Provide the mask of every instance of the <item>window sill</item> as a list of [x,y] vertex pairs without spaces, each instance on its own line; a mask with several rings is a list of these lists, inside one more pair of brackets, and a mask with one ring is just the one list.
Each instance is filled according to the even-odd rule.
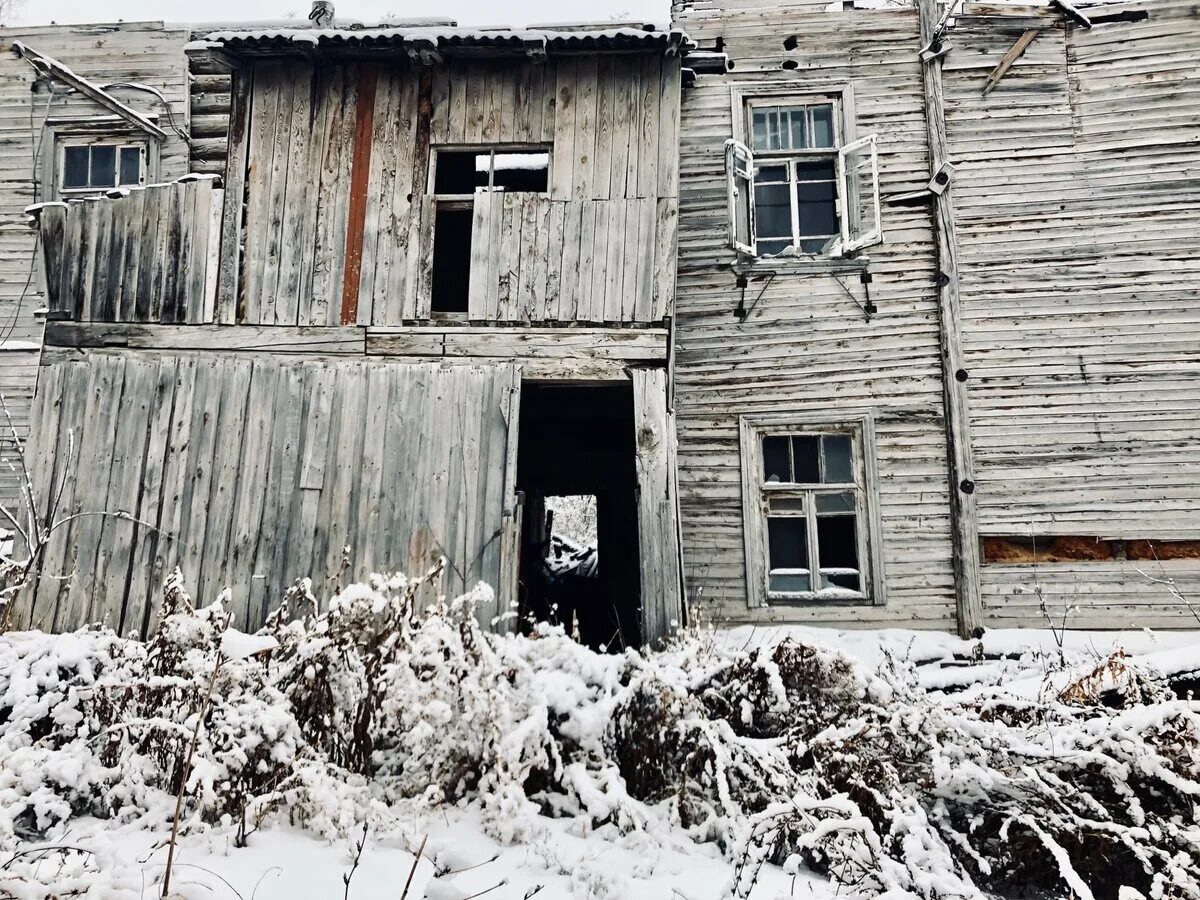
[[859,598],[833,597],[825,599],[813,597],[811,598],[771,598],[759,607],[767,609],[780,608],[852,608],[873,607],[877,605],[869,598],[865,597]]
[[859,274],[869,269],[870,256],[847,257],[803,256],[752,257],[739,254],[738,259],[731,265],[734,273],[749,275],[773,273],[777,275],[794,274]]

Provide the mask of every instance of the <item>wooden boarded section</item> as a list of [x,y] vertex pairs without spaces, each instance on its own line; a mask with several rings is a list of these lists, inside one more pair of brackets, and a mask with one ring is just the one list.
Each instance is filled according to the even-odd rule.
[[293,325],[396,325],[429,320],[435,208],[428,183],[430,157],[440,146],[546,146],[552,157],[547,193],[476,195],[469,319],[476,322],[658,323],[673,310],[678,184],[679,58],[657,52],[555,57],[543,62],[515,59],[454,60],[434,67],[354,62],[317,65],[294,59],[253,63],[252,84],[247,145],[245,252],[238,323]]
[[[18,604],[18,625],[61,630],[101,621],[127,634],[142,634],[153,622],[163,578],[178,564],[197,602],[210,603],[227,590],[238,627],[256,628],[296,578],[312,577],[318,597],[372,572],[422,572],[439,554],[448,558],[444,590],[455,596],[479,582],[499,583],[504,512],[512,515],[512,476],[506,463],[518,384],[513,365],[457,365],[160,355],[146,352],[92,355],[85,361],[44,366],[37,399],[39,428],[30,451],[39,506],[44,516],[50,504],[50,484],[65,486],[55,521],[72,518],[52,533],[40,576]],[[498,614],[495,606],[479,610],[484,622]]]
[[50,313],[78,322],[132,322],[199,323],[212,321],[216,282],[217,249],[222,195],[214,176],[189,177],[173,183],[134,188],[114,197],[45,204],[35,210],[43,250],[45,286]]
[[[671,311],[673,264],[659,264],[664,243],[672,241],[675,222],[673,201],[644,198],[608,200],[557,200],[543,195],[511,192],[479,195],[474,202],[469,318],[476,321],[518,322],[646,323],[662,321]],[[581,252],[585,221],[597,252]]]
[[642,639],[649,644],[659,641],[684,624],[682,581],[678,534],[678,511],[675,478],[676,451],[673,421],[667,409],[667,378],[664,369],[632,369],[638,508],[639,552],[641,575]]

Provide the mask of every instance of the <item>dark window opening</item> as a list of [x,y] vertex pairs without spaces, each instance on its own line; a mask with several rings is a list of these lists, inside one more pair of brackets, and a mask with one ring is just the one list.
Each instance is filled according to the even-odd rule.
[[492,190],[532,192],[547,192],[548,186],[549,153],[540,151],[528,152],[497,152],[494,157]]
[[[570,385],[526,382],[522,386],[519,430],[517,488],[524,493],[519,583],[520,626],[528,631],[537,621],[559,624],[590,647],[615,651],[640,645],[640,578],[632,385]],[[594,550],[570,550],[589,538],[594,527]]]
[[473,212],[470,207],[464,208],[438,205],[436,212],[434,239],[431,309],[436,313],[464,313],[468,311],[472,227]]
[[434,189],[436,194],[460,195],[477,193],[488,189],[489,177],[490,151],[458,151],[440,150],[437,155]]

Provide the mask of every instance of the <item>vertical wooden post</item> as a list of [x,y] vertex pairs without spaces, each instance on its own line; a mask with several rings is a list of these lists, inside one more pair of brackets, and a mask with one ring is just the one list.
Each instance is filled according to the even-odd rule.
[[377,84],[378,70],[375,66],[365,65],[360,69],[356,99],[355,125],[348,214],[346,230],[345,255],[340,323],[344,325],[357,325],[368,190],[369,186],[373,135],[373,121]]
[[249,120],[251,109],[253,67],[244,65],[232,74],[230,125],[221,230],[219,274],[217,280],[216,321],[223,324],[232,324],[237,320],[240,291],[241,253],[241,236],[248,160],[248,146],[250,134]]
[[[969,376],[962,350],[958,253],[951,184],[942,193],[933,195],[934,224],[938,245],[938,302],[945,423],[950,480],[950,500],[958,630],[961,636],[967,637],[982,624],[983,616],[980,588],[979,542],[966,381]],[[942,81],[943,55],[927,61],[921,61],[929,148],[931,179],[949,159]],[[918,0],[921,47],[927,47],[934,38],[938,21],[936,0]]]

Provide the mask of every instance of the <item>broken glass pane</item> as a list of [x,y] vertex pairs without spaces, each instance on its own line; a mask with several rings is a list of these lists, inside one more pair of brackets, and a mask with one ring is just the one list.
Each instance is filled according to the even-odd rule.
[[788,437],[763,437],[764,480],[768,483],[790,482],[792,479],[789,452]]
[[112,145],[96,145],[91,147],[91,163],[89,177],[89,185],[94,188],[114,187],[116,182],[116,147]]
[[819,514],[843,514],[855,512],[855,497],[852,491],[830,494],[822,493],[816,494],[816,509]]
[[818,557],[823,586],[834,586],[859,590],[859,569],[856,528],[856,517],[843,515],[818,515],[817,524]]
[[822,445],[825,467],[824,483],[844,483],[848,484],[854,482],[851,439],[849,435],[827,435],[822,437]]
[[796,483],[820,483],[819,454],[819,437],[810,435],[801,435],[792,437],[792,446],[794,465],[794,477]]
[[86,188],[88,184],[88,167],[89,153],[87,147],[75,146],[66,146],[64,150],[64,161],[62,181],[62,188]]
[[441,151],[437,152],[434,190],[436,194],[451,195],[471,194],[487,190],[491,157],[491,151],[482,152],[470,151]]

